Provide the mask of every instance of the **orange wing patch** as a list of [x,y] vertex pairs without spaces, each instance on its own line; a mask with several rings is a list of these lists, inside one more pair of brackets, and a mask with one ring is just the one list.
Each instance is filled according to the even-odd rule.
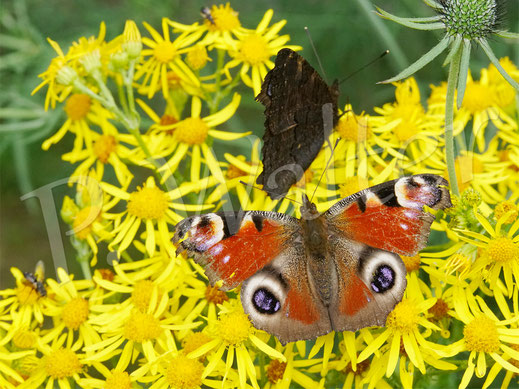
[[413,255],[423,247],[425,237],[422,235],[424,228],[428,228],[432,221],[432,215],[416,209],[400,207],[389,207],[371,200],[366,203],[364,213],[359,207],[358,203],[353,203],[346,209],[338,221],[338,227],[353,239],[373,247],[409,256]]
[[373,247],[408,256],[414,255],[425,246],[434,217],[431,213],[423,211],[424,205],[436,210],[451,206],[450,196],[447,188],[448,182],[441,177],[430,174],[421,174],[387,182],[375,186],[344,199],[335,205],[326,213],[332,224],[350,238]]
[[320,319],[320,315],[316,306],[311,297],[312,296],[309,288],[306,283],[301,282],[299,287],[297,289],[293,288],[290,289],[286,297],[284,311],[287,312],[289,318],[300,321],[305,324],[312,324]]
[[264,219],[261,231],[258,231],[255,225],[252,221],[246,221],[240,228],[236,234],[224,239],[210,247],[205,254],[209,256],[207,266],[219,276],[224,282],[224,284],[235,284],[240,283],[254,274],[278,255],[281,251],[283,247],[283,228],[277,223]]
[[227,290],[235,287],[240,283],[250,277],[280,254],[284,247],[291,218],[283,216],[266,217],[263,213],[246,212],[240,220],[240,214],[210,214],[188,218],[179,223],[176,227],[173,242],[185,239],[178,245],[177,254],[187,250],[187,256],[192,256],[196,262],[206,267],[206,274],[212,284],[219,280],[223,280],[222,289]]
[[341,276],[344,290],[341,294],[339,305],[339,310],[343,313],[349,316],[353,316],[375,298],[369,289],[357,274],[349,268],[348,271],[342,271]]

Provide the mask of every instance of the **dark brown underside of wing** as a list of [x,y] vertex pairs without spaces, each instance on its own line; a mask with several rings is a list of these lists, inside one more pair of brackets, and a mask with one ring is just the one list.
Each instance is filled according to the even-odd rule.
[[333,121],[333,127],[338,121],[337,109],[338,89],[337,82],[329,87],[305,59],[295,52],[289,49],[283,49],[278,53],[275,63],[275,67],[266,75],[260,94],[255,98],[265,106],[265,124],[264,143],[262,151],[264,169],[257,179],[257,183],[262,185],[273,199],[281,197],[286,194],[290,187],[298,181],[317,155],[324,141],[323,105],[332,103]]

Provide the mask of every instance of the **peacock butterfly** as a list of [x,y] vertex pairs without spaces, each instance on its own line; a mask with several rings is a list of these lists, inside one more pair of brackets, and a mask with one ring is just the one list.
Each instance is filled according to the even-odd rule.
[[255,99],[265,105],[265,129],[262,152],[263,170],[255,181],[274,199],[284,196],[293,184],[297,182],[316,157],[324,142],[328,137],[338,121],[337,104],[339,93],[337,80],[329,87],[313,67],[301,56],[293,50],[286,48],[278,51],[274,68],[269,71],[265,77],[261,91]]
[[300,219],[281,213],[257,211],[219,212],[186,218],[176,226],[173,241],[178,244],[176,254],[185,253],[204,266],[211,285],[222,279],[222,290],[226,291],[241,285],[241,299],[243,307],[255,327],[274,335],[283,343],[314,338],[332,331],[356,330],[367,326],[384,325],[388,314],[402,298],[406,285],[406,269],[399,255],[412,256],[425,247],[434,217],[429,211],[451,207],[451,202],[446,180],[438,175],[422,174],[386,182],[364,190],[341,200],[321,215],[312,202],[304,195]]

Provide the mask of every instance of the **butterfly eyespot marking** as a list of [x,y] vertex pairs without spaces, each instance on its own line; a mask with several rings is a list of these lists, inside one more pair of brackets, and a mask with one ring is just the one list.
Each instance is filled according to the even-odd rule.
[[406,282],[406,270],[402,260],[399,256],[393,253],[386,251],[369,248],[366,248],[360,255],[361,258],[359,270],[360,276],[364,281],[371,291],[379,295],[383,295],[394,290],[404,290]]
[[279,300],[275,295],[266,288],[258,288],[253,294],[252,299],[252,303],[255,309],[259,312],[263,314],[273,314],[277,312],[281,309],[281,304]]
[[241,290],[241,299],[245,313],[249,314],[251,320],[260,326],[268,322],[274,316],[281,314],[286,298],[288,290],[288,286],[277,269],[268,266],[251,277],[243,283]]
[[371,288],[374,292],[378,293],[382,293],[390,289],[394,286],[396,274],[393,268],[386,264],[381,264],[383,265],[378,266],[375,271],[371,283]]
[[450,199],[447,187],[448,183],[445,179],[431,174],[422,174],[403,178],[396,180],[394,187],[395,192],[398,202],[401,206],[422,210],[424,205],[426,205],[434,209],[444,208],[450,205]]

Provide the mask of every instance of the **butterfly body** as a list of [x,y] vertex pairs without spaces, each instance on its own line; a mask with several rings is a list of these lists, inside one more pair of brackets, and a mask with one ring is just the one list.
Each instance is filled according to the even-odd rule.
[[174,241],[178,243],[177,253],[185,252],[205,267],[206,273],[212,285],[222,279],[222,290],[230,290],[241,284],[241,297],[242,305],[255,327],[275,335],[283,343],[316,337],[332,331],[356,330],[363,327],[384,324],[388,314],[402,298],[406,284],[406,269],[398,254],[412,255],[425,246],[433,215],[423,209],[425,205],[433,209],[443,209],[451,204],[445,180],[439,176],[425,174],[398,179],[378,185],[341,200],[321,215],[305,195],[300,219],[276,212],[248,211],[215,213],[187,218],[176,226]]

